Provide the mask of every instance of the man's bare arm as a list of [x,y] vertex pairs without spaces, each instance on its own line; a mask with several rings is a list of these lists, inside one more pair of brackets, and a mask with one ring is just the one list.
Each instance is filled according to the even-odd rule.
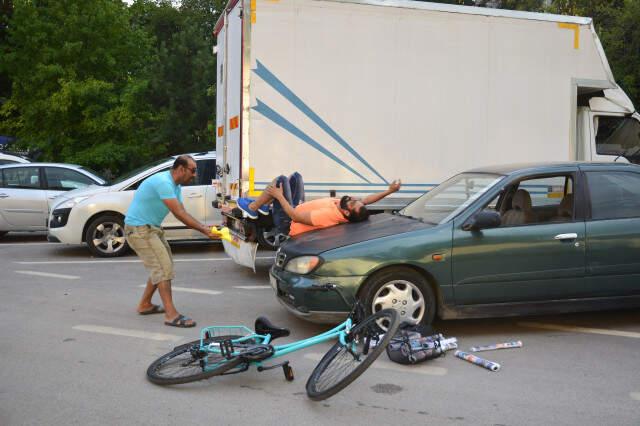
[[162,200],[176,218],[189,227],[198,231],[204,234],[210,238],[215,238],[216,236],[212,234],[209,228],[191,216],[184,208],[183,204],[175,198],[171,199],[164,199]]
[[313,225],[310,212],[296,212],[283,195],[282,188],[278,187],[269,186],[265,191],[271,196],[277,200],[281,205],[286,214],[295,222],[307,225]]
[[390,184],[388,189],[382,192],[374,194],[371,194],[362,199],[363,204],[367,205],[372,204],[393,193],[397,192],[401,187],[401,180],[395,180]]

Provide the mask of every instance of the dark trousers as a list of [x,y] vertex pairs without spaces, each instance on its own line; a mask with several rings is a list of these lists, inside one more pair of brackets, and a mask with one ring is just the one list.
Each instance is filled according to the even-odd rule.
[[[303,177],[298,172],[294,172],[291,176],[287,177],[282,175],[277,177],[274,182],[278,187],[282,187],[284,196],[291,206],[294,208],[305,201]],[[282,234],[288,235],[290,229],[291,219],[286,213],[278,201],[274,199],[273,206],[273,216],[274,224],[278,232]]]

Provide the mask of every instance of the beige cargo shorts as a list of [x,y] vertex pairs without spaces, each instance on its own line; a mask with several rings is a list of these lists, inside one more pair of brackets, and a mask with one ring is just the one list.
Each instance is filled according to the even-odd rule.
[[160,228],[151,225],[135,226],[125,225],[125,235],[128,243],[142,261],[149,275],[152,284],[157,285],[159,282],[171,280],[175,277],[172,253],[170,248],[164,236],[164,231]]

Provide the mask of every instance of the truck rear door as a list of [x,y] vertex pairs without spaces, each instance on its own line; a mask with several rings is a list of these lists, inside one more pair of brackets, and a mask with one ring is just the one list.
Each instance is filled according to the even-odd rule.
[[239,185],[241,174],[241,113],[242,89],[241,85],[242,77],[242,1],[238,1],[221,19],[217,35],[217,80],[216,119],[216,147],[220,176],[224,193],[235,197],[239,196]]

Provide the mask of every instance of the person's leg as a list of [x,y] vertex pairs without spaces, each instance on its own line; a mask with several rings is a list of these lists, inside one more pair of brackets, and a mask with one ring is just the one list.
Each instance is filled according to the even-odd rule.
[[[165,320],[170,323],[180,316],[175,306],[172,298],[171,281],[175,276],[174,270],[174,266],[171,249],[168,243],[164,237],[164,233],[161,229],[154,229],[158,236],[158,240],[161,245],[155,245],[154,248],[157,253],[157,257],[160,264],[161,277],[157,284],[159,293],[162,300],[165,311]],[[191,319],[185,320],[183,326],[191,326],[196,323]]]
[[273,199],[270,195],[265,192],[267,191],[263,191],[258,198],[249,204],[249,208],[254,211],[256,211],[263,205],[271,203]]
[[[286,213],[278,201],[274,199],[273,204],[273,221],[279,233],[288,235],[290,227],[291,221],[290,217]],[[284,176],[279,176],[276,180],[276,184],[282,188],[285,199],[291,204],[293,203],[290,183],[288,178]]]
[[301,204],[305,201],[304,182],[302,176],[298,172],[294,172],[289,178],[290,185],[291,189],[292,199],[292,207],[296,207],[297,205]]
[[157,287],[153,285],[150,277],[146,284],[146,286],[139,304],[137,309],[139,313],[147,311],[153,308],[152,297],[155,292]]
[[165,311],[165,320],[170,322],[179,316],[179,314],[173,302],[171,284],[171,280],[167,280],[161,281],[157,284],[158,289]]

